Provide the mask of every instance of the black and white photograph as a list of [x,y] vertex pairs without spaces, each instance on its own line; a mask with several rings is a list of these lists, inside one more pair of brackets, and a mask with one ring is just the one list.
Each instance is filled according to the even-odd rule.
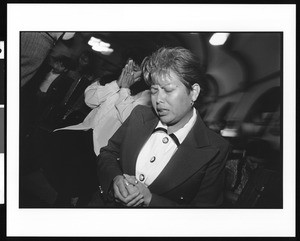
[[20,32],[21,45],[20,148],[20,207],[171,207],[177,208],[184,207],[247,207],[282,208],[282,163],[281,130],[282,96],[282,33],[258,32],[233,32],[229,33],[211,32],[113,32],[109,33],[95,32]]
[[[118,5],[102,4],[61,5],[49,4],[12,5],[8,6],[7,56],[11,56],[7,63],[7,104],[10,108],[7,113],[7,133],[15,132],[8,135],[7,196],[8,217],[19,221],[7,223],[7,234],[26,236],[152,236],[251,236],[253,230],[258,236],[278,225],[273,235],[282,235],[293,230],[294,226],[282,227],[281,222],[293,222],[295,176],[294,153],[285,149],[290,144],[294,149],[293,126],[294,63],[287,65],[295,57],[287,47],[293,47],[294,32],[283,28],[266,27],[282,9],[266,5],[256,7],[257,18],[264,19],[269,16],[268,21],[254,25],[247,17],[253,14],[253,8],[240,5],[232,8],[242,20],[238,23],[235,16],[223,21],[223,10],[214,5],[207,9],[199,4],[144,6],[137,4]],[[45,219],[54,230],[25,228],[21,223],[28,218],[36,224]],[[31,11],[38,15],[21,23],[12,21],[17,13]],[[57,22],[51,22],[44,10],[48,8],[56,12]],[[141,218],[145,219],[145,225],[139,224],[137,230],[131,230],[129,225]],[[145,20],[145,11],[156,11],[155,21]],[[231,229],[236,222],[243,226],[248,222],[255,228]],[[255,230],[265,220],[271,222],[265,230]],[[221,14],[208,24],[204,19],[212,20],[211,12]],[[184,231],[176,228],[186,222],[191,223]],[[215,227],[225,222],[225,227],[216,232]],[[155,219],[154,230],[145,230]],[[75,13],[85,15],[79,22]],[[285,14],[292,12],[294,8],[286,8]],[[172,223],[169,227],[161,227],[166,222]],[[41,22],[33,21],[43,14]],[[292,122],[287,131],[286,125],[288,121]],[[199,231],[198,226],[204,225],[205,229]],[[282,21],[282,27],[291,26]],[[67,18],[64,10],[70,10]],[[92,229],[100,224],[101,229]]]

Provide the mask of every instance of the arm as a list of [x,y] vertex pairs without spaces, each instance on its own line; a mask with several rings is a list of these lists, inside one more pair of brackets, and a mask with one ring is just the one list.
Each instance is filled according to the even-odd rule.
[[130,94],[130,90],[126,88],[122,88],[120,92],[120,94],[119,98],[116,103],[115,106],[118,111],[119,117],[122,123],[123,122],[124,122],[130,114],[133,109],[138,105],[150,105],[151,100],[150,93],[149,91],[144,91],[140,93],[135,96],[131,96]]
[[136,82],[140,80],[141,72],[139,69],[135,69],[133,60],[130,60],[123,70],[121,75],[118,81],[118,85],[119,85],[121,89],[119,93],[119,99],[116,101],[115,106],[118,111],[120,121],[123,123],[127,118],[130,114],[133,109],[138,105],[150,105],[150,91],[144,91],[132,97],[129,87]]
[[97,158],[97,169],[98,179],[103,191],[103,196],[105,200],[109,200],[109,192],[112,186],[114,178],[119,175],[122,176],[123,172],[120,161],[121,151],[121,146],[125,136],[127,128],[130,123],[131,119],[133,119],[135,115],[134,110],[129,117],[115,133],[108,142],[107,146],[101,148],[99,156]]
[[97,81],[87,87],[84,94],[85,94],[85,103],[91,108],[95,108],[97,107],[107,100],[107,98],[118,92],[120,89],[117,83],[117,81],[112,81],[112,82],[105,85],[106,86],[100,85],[99,81]]
[[[85,91],[85,101],[87,105],[91,108],[95,108],[104,102],[110,96],[120,91],[120,97],[118,103],[122,103],[126,98],[130,102],[134,100],[134,97],[131,97],[129,87],[136,82],[140,80],[141,71],[134,71],[134,63],[131,59],[128,64],[124,67],[120,76],[117,80],[107,84],[104,86],[100,85],[99,80],[90,85]],[[125,117],[127,118],[133,108],[126,112],[127,116]]]

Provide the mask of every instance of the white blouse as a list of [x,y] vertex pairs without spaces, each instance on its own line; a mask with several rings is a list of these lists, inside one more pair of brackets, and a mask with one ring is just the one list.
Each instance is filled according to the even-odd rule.
[[84,130],[93,129],[93,136],[94,150],[96,155],[99,155],[101,148],[107,145],[108,141],[130,114],[134,107],[138,105],[151,105],[150,95],[150,91],[148,90],[141,92],[136,95],[132,96],[129,88],[119,88],[115,80],[105,85],[106,86],[101,85],[96,81],[85,89],[85,102],[89,107],[93,109],[87,116],[82,123],[54,130]]
[[[136,166],[136,179],[148,186],[153,182],[165,167],[178,148],[177,144],[175,142],[166,132],[162,131],[155,131],[150,137],[141,150],[138,156]],[[197,116],[195,108],[193,110],[193,115],[185,126],[173,133],[177,138],[180,144],[182,143],[196,122]],[[167,126],[162,124],[160,120],[156,128],[162,128],[167,130]]]

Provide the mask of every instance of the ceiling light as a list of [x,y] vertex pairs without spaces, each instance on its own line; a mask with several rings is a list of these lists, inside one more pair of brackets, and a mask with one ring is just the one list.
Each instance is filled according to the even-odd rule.
[[93,47],[92,45],[92,49],[98,52],[101,52],[101,54],[106,55],[110,55],[114,50],[108,47],[106,47],[98,45],[94,45]]
[[94,37],[91,37],[89,41],[88,42],[89,45],[93,46],[93,45],[101,42],[101,39],[98,39]]
[[105,42],[100,39],[93,37],[92,36],[88,42],[89,45],[92,46],[92,49],[98,52],[99,52],[104,55],[110,55],[114,50],[110,48],[110,44]]
[[210,44],[216,46],[223,45],[226,41],[228,38],[230,34],[228,33],[214,33],[210,39],[209,42]]

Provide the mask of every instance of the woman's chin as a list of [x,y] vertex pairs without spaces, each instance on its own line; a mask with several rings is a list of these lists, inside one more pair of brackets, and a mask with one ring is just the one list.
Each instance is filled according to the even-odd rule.
[[165,115],[161,116],[159,116],[160,121],[165,125],[171,124],[170,123],[171,121],[169,116]]

